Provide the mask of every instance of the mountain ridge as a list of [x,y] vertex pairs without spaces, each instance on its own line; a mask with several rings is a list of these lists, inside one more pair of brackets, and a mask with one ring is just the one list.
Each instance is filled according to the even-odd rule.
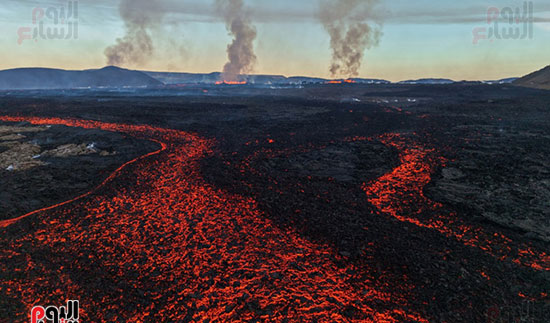
[[0,89],[5,90],[57,89],[84,88],[115,87],[136,87],[159,86],[163,83],[141,72],[124,69],[112,66],[108,66],[100,69],[76,70],[69,70],[45,68],[19,68],[0,71]]
[[[167,85],[192,84],[202,84],[209,85],[218,83],[224,79],[221,72],[204,73],[162,72],[122,69],[114,66],[107,66],[100,69],[70,70],[47,68],[17,68],[0,71],[0,90],[66,89],[77,88],[114,88],[151,87]],[[250,75],[241,75],[239,80],[250,84],[269,85],[290,85],[336,83],[381,84],[430,85],[461,83],[461,82],[443,78],[426,78],[406,80],[398,82],[393,82],[382,79],[359,78],[341,79],[328,79],[317,77],[252,74]],[[504,84],[513,83],[520,86],[543,88],[550,88],[550,66],[519,79],[515,78],[487,81],[476,81],[476,83],[495,84]]]
[[539,70],[524,76],[515,81],[513,84],[520,86],[541,89],[545,89],[550,90],[550,65]]

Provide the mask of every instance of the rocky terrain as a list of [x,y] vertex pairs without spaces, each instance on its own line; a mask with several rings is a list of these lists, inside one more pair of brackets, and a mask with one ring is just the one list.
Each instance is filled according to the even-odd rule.
[[[550,155],[550,92],[507,85],[458,84],[442,85],[374,85],[348,84],[307,86],[281,89],[203,86],[115,93],[98,91],[10,93],[0,97],[0,115],[19,116],[35,125],[8,125],[38,130],[6,132],[7,141],[30,142],[27,154],[52,155],[70,153],[71,157],[41,157],[28,162],[53,164],[78,158],[78,163],[59,164],[74,170],[55,186],[71,188],[89,178],[79,165],[123,155],[126,139],[131,147],[145,147],[142,138],[163,143],[165,150],[117,173],[106,186],[82,200],[28,217],[0,231],[0,292],[7,296],[0,299],[0,319],[27,318],[27,310],[37,299],[57,305],[70,294],[80,298],[84,318],[90,321],[236,321],[449,322],[550,321],[550,262],[548,234],[548,162]],[[24,171],[2,170],[2,180],[39,170],[45,165],[30,165]],[[44,141],[50,131],[63,131],[62,139],[48,146]],[[33,186],[30,177],[18,177],[18,193]],[[58,124],[44,130],[51,117]],[[97,152],[87,154],[92,141]],[[84,137],[69,135],[74,129]],[[7,144],[2,153],[15,147]]]
[[476,127],[461,127],[451,130],[450,134],[465,136],[465,140],[456,154],[456,158],[435,177],[434,183],[428,191],[434,199],[469,214],[473,218],[489,221],[522,233],[529,237],[550,242],[550,162],[547,157],[550,153],[550,134],[547,130],[508,126],[480,126]]
[[0,175],[2,182],[0,189],[0,220],[6,220],[77,196],[96,186],[116,168],[125,162],[156,149],[156,144],[123,136],[116,133],[101,131],[76,129],[63,126],[34,126],[27,124],[0,123]]

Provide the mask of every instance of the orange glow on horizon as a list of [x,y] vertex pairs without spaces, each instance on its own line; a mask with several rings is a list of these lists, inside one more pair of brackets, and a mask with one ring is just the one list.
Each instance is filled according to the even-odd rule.
[[246,85],[247,83],[247,81],[229,81],[223,80],[225,81],[219,81],[214,84],[219,85],[223,85],[221,84],[228,85]]
[[357,83],[357,82],[351,79],[347,79],[343,80],[331,80],[326,82],[326,84],[341,84],[345,83],[352,84]]

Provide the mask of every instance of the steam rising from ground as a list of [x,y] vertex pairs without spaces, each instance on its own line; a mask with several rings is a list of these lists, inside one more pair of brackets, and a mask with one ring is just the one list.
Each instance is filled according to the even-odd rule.
[[227,50],[229,61],[224,67],[223,72],[223,78],[227,81],[238,81],[239,75],[252,72],[256,59],[253,44],[257,35],[255,27],[253,26],[249,17],[249,12],[244,6],[243,0],[216,0],[217,11],[225,20],[227,29],[233,37],[233,42],[228,46]]
[[154,44],[151,35],[151,30],[160,24],[164,15],[161,3],[162,0],[120,0],[119,9],[120,15],[124,21],[126,30],[126,35],[122,38],[117,39],[116,44],[106,48],[105,53],[107,59],[108,65],[114,65],[119,66],[131,64],[132,65],[138,65],[144,63],[153,55],[154,49]]
[[324,27],[329,34],[331,39],[332,61],[330,71],[333,76],[339,76],[356,77],[361,66],[365,50],[378,44],[382,32],[375,26],[367,24],[367,18],[372,11],[373,7],[377,4],[378,0],[321,0],[320,19]]

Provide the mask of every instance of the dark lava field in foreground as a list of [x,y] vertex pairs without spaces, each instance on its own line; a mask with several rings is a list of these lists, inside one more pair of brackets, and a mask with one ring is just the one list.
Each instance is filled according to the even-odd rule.
[[[80,299],[81,322],[550,322],[550,92],[503,85],[373,85],[344,84],[272,89],[237,86],[195,87],[115,92],[88,91],[0,92],[0,204],[0,322],[25,322],[33,305],[62,305],[69,299]],[[27,212],[54,204],[58,205],[31,213]]]

